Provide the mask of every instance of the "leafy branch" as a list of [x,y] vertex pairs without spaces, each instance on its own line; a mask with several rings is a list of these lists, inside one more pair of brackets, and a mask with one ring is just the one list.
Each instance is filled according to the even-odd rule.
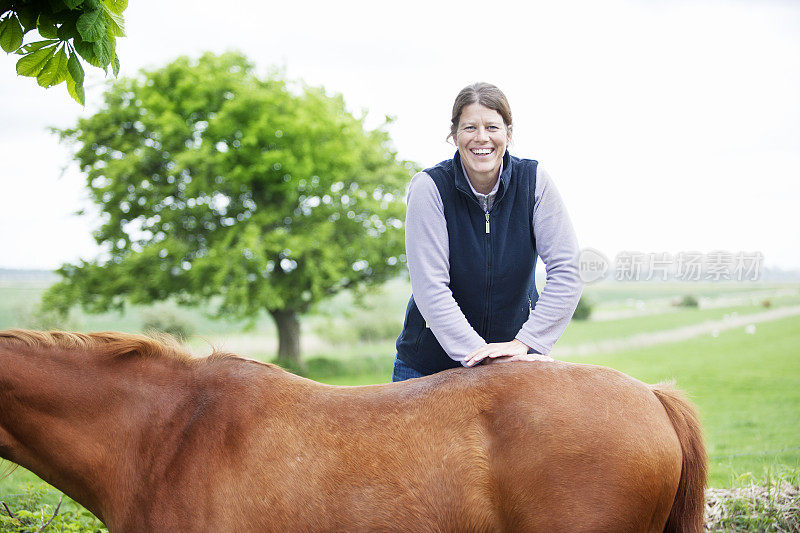
[[[119,71],[119,62],[116,52],[116,38],[124,36],[124,21],[122,15],[127,6],[127,0],[0,0],[0,47],[8,53],[15,53],[21,56],[16,65],[17,74],[36,78],[39,85],[48,88],[65,82],[70,96],[81,104],[85,103],[84,86],[84,71],[80,57],[89,64],[102,69],[107,73],[109,65],[115,77]],[[25,36],[34,28],[43,39],[23,44]]]

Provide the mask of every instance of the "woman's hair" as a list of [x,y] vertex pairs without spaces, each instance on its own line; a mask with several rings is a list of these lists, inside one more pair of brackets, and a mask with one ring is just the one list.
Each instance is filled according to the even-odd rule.
[[512,125],[512,117],[510,107],[506,97],[502,91],[494,85],[483,82],[477,82],[462,89],[457,96],[454,103],[452,113],[450,134],[447,139],[455,138],[462,112],[465,107],[475,103],[479,104],[496,111],[500,114],[507,128]]

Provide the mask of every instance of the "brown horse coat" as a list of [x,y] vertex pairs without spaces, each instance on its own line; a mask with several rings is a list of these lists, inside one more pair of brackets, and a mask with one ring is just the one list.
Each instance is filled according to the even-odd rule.
[[609,368],[567,363],[508,363],[453,370],[407,382],[359,387],[326,386],[288,373],[275,366],[223,354],[198,359],[144,337],[109,333],[90,335],[13,331],[0,333],[0,456],[27,467],[89,508],[113,531],[195,531],[661,531],[677,531],[701,531],[706,461],[696,418],[687,402],[666,387],[653,388]]

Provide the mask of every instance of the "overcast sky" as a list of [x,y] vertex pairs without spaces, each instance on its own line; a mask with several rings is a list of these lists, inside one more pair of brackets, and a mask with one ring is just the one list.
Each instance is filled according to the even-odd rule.
[[[494,82],[508,95],[514,116],[513,155],[539,160],[552,176],[570,212],[582,247],[592,247],[612,257],[620,251],[661,252],[701,251],[762,252],[766,266],[800,269],[800,1],[679,0],[523,2],[329,2],[235,2],[133,0],[125,13],[127,36],[117,43],[122,76],[133,76],[141,68],[159,67],[180,55],[198,56],[202,51],[242,50],[264,73],[272,66],[283,67],[289,76],[342,94],[353,112],[368,108],[373,126],[387,113],[397,118],[390,131],[400,156],[426,167],[451,156],[455,148],[445,141],[453,98],[462,87],[477,80]],[[96,220],[71,214],[88,204],[83,178],[47,127],[68,127],[97,108],[103,73],[89,76],[86,109],[70,101],[63,86],[44,91],[32,79],[15,76],[15,56],[0,55],[0,268],[50,268],[98,253],[91,235]]]

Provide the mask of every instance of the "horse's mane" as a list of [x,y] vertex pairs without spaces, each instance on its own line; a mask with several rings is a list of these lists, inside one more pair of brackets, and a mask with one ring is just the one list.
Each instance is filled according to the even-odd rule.
[[135,356],[158,358],[168,358],[188,364],[200,361],[230,357],[230,354],[215,352],[207,358],[197,358],[187,351],[177,339],[167,334],[158,334],[154,337],[129,333],[109,332],[84,333],[57,331],[39,331],[16,329],[0,331],[0,346],[7,344],[39,349],[56,348],[72,350],[77,349],[89,350],[108,357]]

